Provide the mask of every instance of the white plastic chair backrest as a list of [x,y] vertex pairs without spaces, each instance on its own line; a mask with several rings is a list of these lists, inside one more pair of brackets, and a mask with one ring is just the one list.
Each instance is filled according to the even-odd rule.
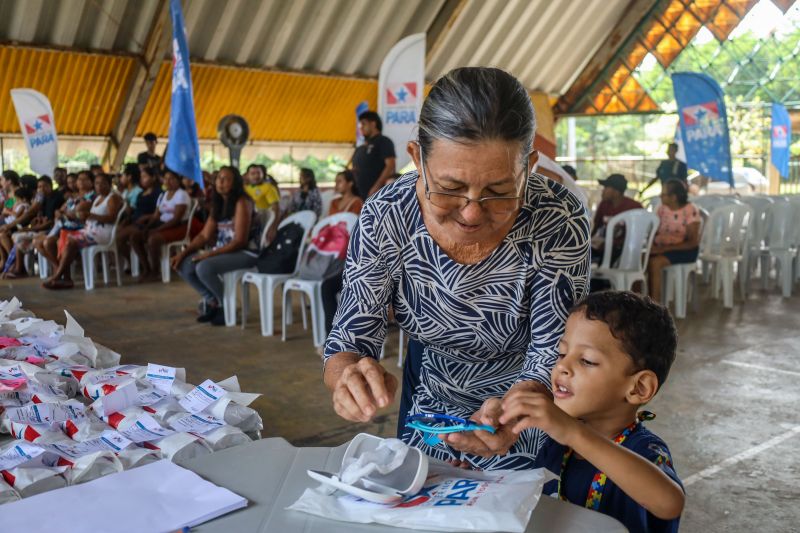
[[257,210],[257,215],[260,219],[259,221],[262,226],[262,230],[259,242],[259,250],[261,250],[267,246],[266,239],[270,228],[274,222],[275,218],[275,212],[271,209],[265,209],[263,210]]
[[644,271],[648,259],[651,246],[660,222],[658,216],[643,209],[633,209],[616,215],[610,219],[606,227],[605,246],[601,268],[606,269],[611,268],[611,258],[614,242],[615,227],[623,223],[625,229],[625,236],[621,254],[616,267],[621,270],[633,270]]
[[111,231],[110,237],[109,244],[116,242],[116,236],[117,230],[125,213],[124,204],[124,199],[123,204],[118,213],[115,221]]
[[723,204],[724,200],[720,197],[715,195],[706,195],[704,196],[699,196],[690,198],[690,202],[704,209],[710,213],[717,207]]
[[770,248],[779,249],[786,249],[796,245],[798,238],[798,225],[800,222],[800,203],[788,202],[776,202],[771,206],[769,211],[770,217],[770,226],[766,241]]
[[314,227],[311,233],[311,237],[312,239],[318,235],[322,228],[329,225],[334,225],[344,221],[346,224],[346,228],[349,234],[351,234],[354,227],[358,220],[358,215],[347,212],[339,213],[321,219]]
[[186,218],[187,224],[186,232],[183,240],[188,241],[191,237],[191,233],[192,221],[194,217],[196,211],[199,205],[199,201],[196,199],[191,199],[190,204],[190,208],[187,220]]
[[300,248],[298,252],[297,259],[293,275],[298,272],[303,256],[306,243],[317,219],[316,213],[309,210],[305,210],[294,213],[283,220],[279,225],[278,229],[292,223],[296,223],[302,226],[304,231],[302,238]]
[[748,206],[740,203],[716,207],[710,214],[707,225],[702,237],[701,246],[701,254],[736,256],[742,255],[745,248],[748,244],[749,230],[753,216],[753,210]]
[[335,190],[330,189],[330,190],[321,191],[320,194],[322,203],[322,207],[321,216],[324,217],[328,216],[330,209],[331,204],[336,194]]
[[742,204],[748,205],[753,209],[752,234],[751,245],[760,247],[762,243],[766,240],[770,230],[770,224],[771,216],[769,208],[773,205],[774,201],[766,197],[750,196],[746,196],[739,199]]

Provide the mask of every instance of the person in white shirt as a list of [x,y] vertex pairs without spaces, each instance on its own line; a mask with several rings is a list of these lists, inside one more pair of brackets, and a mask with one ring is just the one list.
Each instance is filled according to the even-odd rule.
[[145,250],[145,257],[140,257],[141,264],[147,262],[147,267],[143,269],[143,275],[140,281],[153,281],[159,279],[159,268],[161,248],[164,244],[184,239],[187,231],[187,226],[191,205],[191,199],[186,191],[181,188],[181,177],[172,170],[166,170],[164,177],[165,190],[158,199],[156,210],[148,223]]

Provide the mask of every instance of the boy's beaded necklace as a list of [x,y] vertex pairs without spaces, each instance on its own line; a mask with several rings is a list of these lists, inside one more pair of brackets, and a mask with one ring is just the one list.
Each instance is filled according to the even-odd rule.
[[[599,510],[600,505],[607,479],[607,476],[602,472],[598,470],[594,476],[588,492],[585,504],[586,509]],[[616,436],[612,439],[615,444],[622,444],[628,437],[631,433],[637,429],[643,420],[651,420],[656,417],[653,413],[646,411],[642,411],[637,414],[637,420],[625,428]],[[560,475],[558,483],[558,495],[561,500],[566,500],[562,490],[562,483],[568,462],[573,454],[573,450],[569,447],[565,452],[562,458]]]

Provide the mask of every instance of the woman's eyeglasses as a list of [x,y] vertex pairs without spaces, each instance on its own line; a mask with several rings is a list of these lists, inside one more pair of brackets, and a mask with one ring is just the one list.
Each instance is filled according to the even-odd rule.
[[[422,175],[425,191],[425,197],[433,205],[442,209],[455,210],[453,209],[461,210],[468,206],[470,202],[476,203],[482,208],[494,214],[502,215],[510,213],[516,210],[522,197],[521,195],[511,196],[492,196],[482,197],[475,199],[462,195],[440,191],[431,191],[426,174],[426,167],[421,148],[420,151],[420,165],[422,169]],[[526,163],[524,171],[527,177],[528,171],[528,164]]]

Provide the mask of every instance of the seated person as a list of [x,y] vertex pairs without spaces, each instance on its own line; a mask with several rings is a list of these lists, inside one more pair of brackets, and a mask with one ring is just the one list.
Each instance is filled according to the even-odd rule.
[[10,215],[15,202],[14,193],[15,190],[20,187],[20,177],[14,170],[5,170],[0,177],[0,188],[2,189],[3,203],[2,217],[6,217]]
[[[187,247],[172,258],[170,266],[204,298],[206,312],[197,318],[198,322],[209,322],[215,325],[224,325],[225,321],[222,307],[224,288],[221,276],[230,271],[255,267],[257,261],[261,228],[256,219],[254,204],[245,191],[242,177],[237,168],[224,165],[220,170],[215,181],[215,193],[209,216],[202,230]],[[212,250],[205,250],[206,245],[213,245]]]
[[269,209],[281,199],[277,188],[271,183],[266,180],[266,175],[261,164],[252,164],[247,167],[245,190],[250,198],[254,201],[256,209],[262,210]]
[[146,226],[146,234],[134,241],[134,247],[142,265],[142,281],[153,281],[159,278],[159,268],[161,257],[161,248],[164,244],[181,240],[186,237],[188,219],[191,208],[191,198],[181,187],[181,180],[179,175],[172,170],[166,169],[164,176],[165,190],[158,199],[155,213],[149,219]]
[[315,176],[313,170],[306,168],[301,168],[299,176],[300,186],[298,190],[293,193],[286,215],[305,210],[309,210],[315,212],[318,218],[322,216],[322,201],[320,193],[315,180]]
[[[86,218],[84,227],[73,235],[69,236],[54,273],[48,280],[43,283],[43,287],[49,289],[65,289],[72,288],[74,284],[71,278],[70,268],[72,263],[78,256],[81,249],[97,244],[108,244],[119,213],[123,206],[124,202],[119,194],[112,190],[112,179],[109,174],[101,173],[95,176],[94,182],[96,197]],[[83,268],[90,268],[87,264]]]
[[[602,262],[605,244],[605,236],[606,226],[609,220],[620,213],[634,209],[640,209],[644,208],[639,202],[626,196],[627,182],[626,178],[620,174],[613,174],[604,180],[597,180],[603,188],[601,201],[595,213],[593,224],[591,246],[592,261],[598,264]],[[614,235],[614,243],[612,250],[611,265],[615,262],[621,253],[624,240],[624,231],[621,227]]]
[[335,192],[339,195],[331,201],[329,213],[331,215],[343,212],[348,212],[359,215],[363,206],[363,201],[359,195],[353,172],[346,168],[345,170],[337,174],[335,180]]
[[130,163],[125,165],[124,170],[120,176],[119,181],[119,191],[125,203],[125,208],[129,215],[135,208],[138,197],[143,190],[139,184],[141,172],[138,165]]
[[54,225],[56,212],[64,203],[63,191],[53,191],[51,178],[47,176],[41,176],[37,181],[37,192],[32,205],[26,212],[13,226],[7,225],[0,230],[0,245],[6,254],[10,254],[12,248],[16,247],[16,263],[5,273],[8,278],[27,276],[24,266],[24,255],[32,249],[34,239],[39,235],[46,235]]
[[546,483],[544,492],[613,517],[622,522],[630,532],[677,532],[685,498],[681,482],[675,471],[667,445],[641,422],[654,416],[638,409],[651,401],[666,379],[676,354],[677,331],[668,311],[648,298],[628,292],[607,291],[589,295],[587,299],[572,309],[559,348],[558,359],[552,371],[552,389],[555,399],[546,393],[519,390],[508,394],[502,402],[501,424],[512,423],[515,434],[529,428],[538,428],[549,435],[537,454],[535,466],[546,468],[559,476],[559,480]]
[[[160,186],[159,173],[155,167],[143,167],[140,171],[139,184],[142,190],[129,217],[130,223],[118,229],[117,236],[118,251],[125,257],[129,265],[131,262],[130,251],[132,247],[143,255],[139,257],[145,257],[144,246],[144,239],[149,222],[154,216],[158,200],[162,193]],[[140,262],[144,274],[148,275],[150,271],[149,262]]]
[[674,179],[666,182],[662,188],[661,201],[656,213],[660,220],[660,224],[655,236],[648,263],[648,274],[649,294],[656,301],[661,301],[663,269],[671,264],[688,263],[694,263],[698,258],[700,239],[700,227],[701,219],[699,209],[693,204],[688,201],[688,191],[684,181]]
[[[10,213],[4,217],[3,224],[0,228],[0,232],[7,226],[11,228],[15,227],[20,219],[21,221],[26,215],[31,206],[31,202],[33,198],[33,191],[27,188],[17,187],[13,193],[13,208],[7,211]],[[10,251],[0,246],[0,267],[4,266],[7,260]]]
[[49,261],[54,268],[58,263],[58,258],[66,245],[69,236],[75,234],[84,227],[84,221],[90,210],[96,195],[94,187],[92,174],[87,170],[78,173],[76,181],[76,193],[66,200],[65,204],[56,213],[57,220],[53,228],[45,237],[39,236],[34,241],[34,245],[39,253]]

